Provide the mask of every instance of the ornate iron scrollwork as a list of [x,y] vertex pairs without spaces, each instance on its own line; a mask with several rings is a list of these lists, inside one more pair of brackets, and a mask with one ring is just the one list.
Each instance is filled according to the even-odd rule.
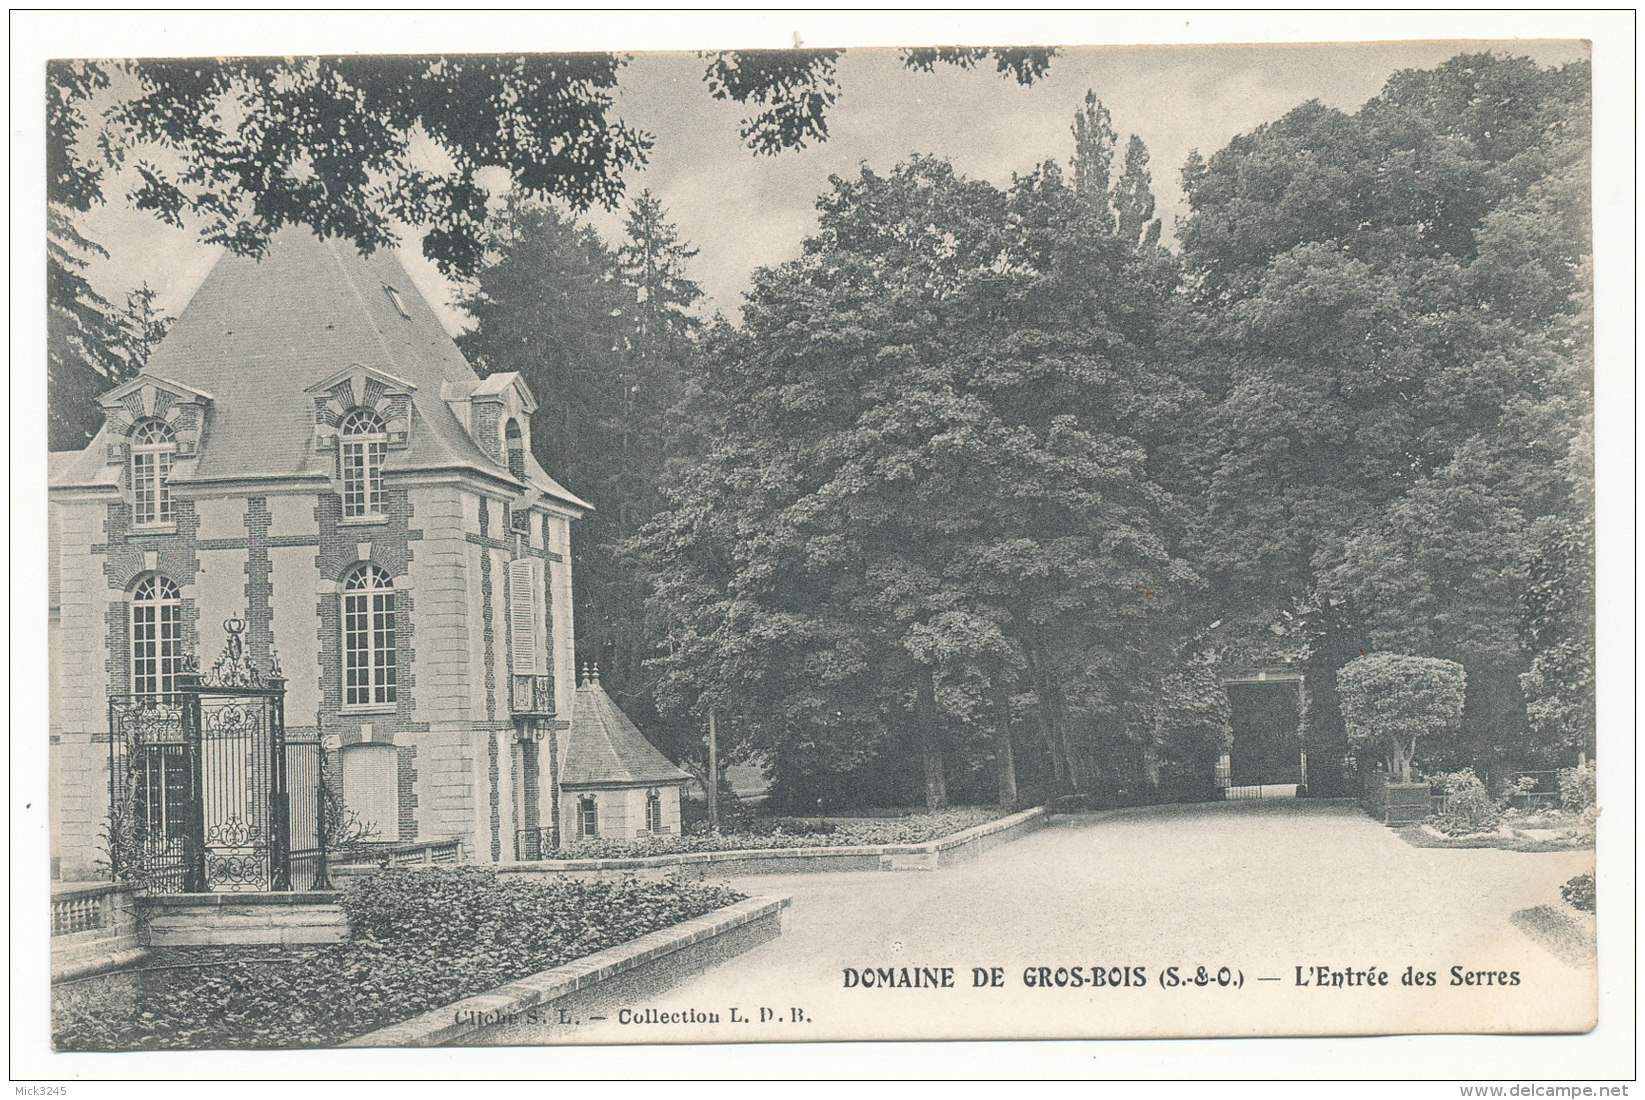
[[514,674],[511,683],[512,710],[516,714],[551,715],[555,714],[555,697],[553,676]]
[[252,835],[251,827],[234,814],[223,821],[215,824],[207,832],[206,840],[208,845],[239,848],[248,846]]
[[220,852],[208,850],[206,860],[208,886],[217,887],[263,889],[267,886],[266,848],[257,846],[241,851]]
[[208,732],[221,737],[248,735],[259,729],[259,723],[249,707],[243,704],[233,703],[214,706],[206,712],[205,727]]
[[[120,843],[118,873],[158,891],[290,889],[292,861],[292,797],[287,783],[292,754],[319,751],[312,743],[288,744],[284,728],[284,678],[271,646],[266,674],[248,659],[245,642],[246,621],[234,616],[223,622],[226,638],[221,657],[203,674],[194,655],[181,656],[174,693],[146,697],[124,696],[109,699],[110,832]],[[314,764],[305,764],[296,803],[302,807],[303,859],[319,859],[318,881],[324,879],[325,840],[311,835],[324,820],[324,809],[316,804],[321,788]]]
[[182,709],[180,705],[162,703],[157,699],[144,697],[123,705],[117,704],[111,707],[111,713],[118,727],[123,733],[128,752],[134,752],[139,745],[180,743],[182,739]]
[[232,617],[223,621],[226,638],[224,651],[201,679],[202,685],[223,688],[242,687],[256,689],[264,688],[264,676],[245,656],[242,636],[246,625],[243,620]]

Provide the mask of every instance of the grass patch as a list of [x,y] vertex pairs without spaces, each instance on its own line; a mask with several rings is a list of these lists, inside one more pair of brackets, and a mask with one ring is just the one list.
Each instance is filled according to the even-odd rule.
[[354,938],[345,943],[284,950],[276,946],[188,949],[165,953],[142,968],[66,986],[53,999],[53,1043],[58,1050],[258,1049],[330,1046],[491,988],[617,945],[741,900],[746,896],[723,887],[681,882],[503,881],[487,868],[386,869],[349,887],[341,899]]
[[576,841],[562,846],[555,859],[597,859],[628,858],[691,853],[807,847],[827,847],[925,843],[996,820],[1013,811],[996,807],[958,807],[931,813],[915,813],[899,817],[847,818],[797,818],[769,820],[717,833],[641,837],[633,840],[599,839]]
[[1595,965],[1597,946],[1593,932],[1572,916],[1552,906],[1545,905],[1517,911],[1511,917],[1512,923],[1534,941],[1568,965],[1580,967]]

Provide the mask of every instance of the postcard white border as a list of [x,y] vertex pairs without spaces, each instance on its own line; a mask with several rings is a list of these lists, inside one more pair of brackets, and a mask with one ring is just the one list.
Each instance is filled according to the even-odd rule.
[[[368,12],[11,12],[11,510],[11,815],[11,1073],[13,1080],[47,1083],[102,1078],[401,1078],[862,1077],[1325,1078],[1552,1081],[1630,1078],[1635,1074],[1634,767],[1634,291],[1635,24],[1633,12],[1238,12],[1058,13],[901,12],[856,16],[825,12],[462,12],[399,9]],[[1600,639],[1601,883],[1607,901],[1600,926],[1600,1027],[1590,1035],[1557,1037],[1431,1036],[1356,1039],[769,1045],[726,1047],[527,1048],[474,1051],[51,1055],[47,1038],[47,833],[44,814],[47,668],[38,624],[45,623],[44,370],[44,295],[43,61],[48,57],[612,49],[643,50],[792,46],[797,33],[806,46],[946,44],[1168,44],[1591,38],[1595,79],[1597,395]],[[276,1086],[243,1085],[235,1095],[271,1094]],[[1367,1085],[1337,1090],[1346,1096],[1371,1095]],[[70,1095],[113,1095],[83,1086]]]

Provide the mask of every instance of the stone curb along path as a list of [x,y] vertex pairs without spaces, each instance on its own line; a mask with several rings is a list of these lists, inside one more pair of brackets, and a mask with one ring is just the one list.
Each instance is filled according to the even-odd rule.
[[524,1026],[527,1034],[551,1030],[556,1008],[593,1001],[604,984],[643,989],[648,978],[663,986],[781,934],[781,916],[792,900],[788,896],[751,898],[551,969],[542,971],[350,1040],[343,1047],[425,1047],[451,1045],[484,1045],[499,1041],[519,1041],[519,1027]]

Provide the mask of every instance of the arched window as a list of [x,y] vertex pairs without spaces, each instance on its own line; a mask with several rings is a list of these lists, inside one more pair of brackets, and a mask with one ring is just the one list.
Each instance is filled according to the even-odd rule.
[[387,447],[386,429],[380,416],[373,409],[354,409],[345,416],[339,427],[341,438],[339,450],[340,478],[342,485],[343,514],[345,518],[377,515],[382,513],[382,467]]
[[396,698],[395,605],[391,578],[382,568],[370,563],[358,565],[346,578],[342,595],[344,698],[345,706],[370,706],[395,704]]
[[505,426],[505,447],[509,472],[515,478],[523,480],[525,476],[525,455],[522,431],[517,420],[510,417]]
[[173,518],[167,481],[176,450],[175,438],[170,427],[161,420],[150,419],[141,421],[131,431],[130,461],[134,509],[133,523],[139,526],[152,526],[170,524]]
[[134,590],[130,604],[131,690],[135,694],[171,703],[176,687],[175,678],[182,656],[182,608],[180,591],[173,581],[156,574],[148,574],[141,579]]
[[577,813],[577,834],[579,838],[593,838],[598,836],[598,828],[596,799],[594,795],[584,795],[579,798]]
[[653,788],[647,792],[645,806],[645,822],[647,831],[653,833],[659,833],[663,831],[662,804],[659,789]]

